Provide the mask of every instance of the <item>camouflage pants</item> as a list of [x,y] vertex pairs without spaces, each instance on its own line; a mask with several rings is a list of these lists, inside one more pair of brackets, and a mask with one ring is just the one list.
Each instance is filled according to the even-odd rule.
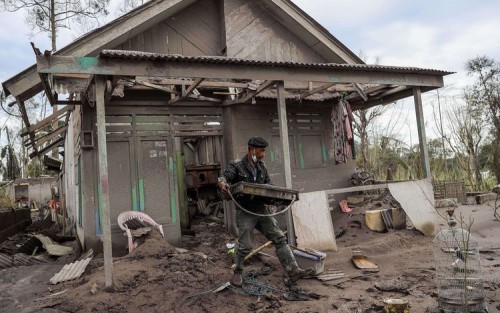
[[253,232],[255,228],[262,233],[268,240],[273,242],[277,256],[284,269],[288,272],[297,266],[295,258],[287,242],[287,238],[279,228],[274,217],[262,217],[251,215],[241,210],[237,209],[236,212],[236,220],[239,234],[238,241],[238,247],[236,257],[236,267],[235,272],[243,272],[242,268],[244,257],[252,251],[253,243]]

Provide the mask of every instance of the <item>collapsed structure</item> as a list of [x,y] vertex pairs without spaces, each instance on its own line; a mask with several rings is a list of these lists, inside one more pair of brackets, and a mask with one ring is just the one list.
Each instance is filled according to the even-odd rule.
[[[167,240],[174,244],[180,241],[182,228],[189,228],[188,199],[208,199],[217,195],[215,187],[220,170],[231,160],[241,157],[246,152],[246,140],[251,136],[262,136],[270,142],[267,165],[275,184],[304,192],[346,187],[354,168],[350,111],[385,104],[411,96],[415,99],[424,178],[430,176],[423,117],[421,93],[443,86],[443,77],[451,72],[409,67],[367,65],[325,29],[289,0],[153,0],[112,22],[83,36],[54,54],[42,53],[35,48],[37,63],[3,83],[4,92],[15,97],[25,122],[24,143],[31,149],[31,157],[42,156],[55,147],[64,147],[64,157],[61,190],[68,214],[75,223],[78,237],[86,249],[101,250],[101,234],[116,248],[122,248],[126,240],[117,223],[117,216],[124,211],[143,211],[163,226]],[[51,104],[63,107],[47,118],[34,124],[28,119],[24,102],[44,90]],[[227,228],[234,229],[233,212],[226,207],[224,216]],[[61,126],[48,133],[44,130],[55,121],[62,121]],[[67,99],[60,99],[60,95],[68,95]]]

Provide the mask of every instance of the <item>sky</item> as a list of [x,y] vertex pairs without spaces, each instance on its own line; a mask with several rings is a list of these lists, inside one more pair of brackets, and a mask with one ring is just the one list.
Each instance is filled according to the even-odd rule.
[[[496,0],[473,1],[469,0],[422,0],[416,1],[396,0],[294,0],[295,3],[332,33],[338,39],[352,51],[358,55],[361,50],[367,57],[367,63],[374,63],[377,58],[382,65],[409,66],[438,69],[457,72],[445,78],[445,87],[441,92],[443,96],[457,94],[471,82],[465,71],[466,60],[485,55],[500,61],[500,41],[497,36],[500,29],[500,1]],[[0,81],[2,82],[34,63],[35,59],[29,42],[33,41],[40,50],[50,50],[50,42],[43,33],[32,37],[22,12],[12,13],[0,12]],[[62,47],[81,35],[81,29],[61,32],[58,46]],[[409,112],[410,117],[414,117],[413,99],[403,101],[402,107]],[[424,108],[428,122],[430,110],[426,108],[435,96],[435,92],[424,97]],[[116,17],[116,8],[120,0],[112,0],[109,19]],[[0,110],[0,127],[5,124],[6,114]],[[429,137],[433,136],[432,126],[427,124],[426,129]],[[407,129],[416,138],[416,129],[412,126]]]

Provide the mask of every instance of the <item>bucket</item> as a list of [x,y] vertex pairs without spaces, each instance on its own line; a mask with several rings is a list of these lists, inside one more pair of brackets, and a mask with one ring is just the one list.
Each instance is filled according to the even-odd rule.
[[384,306],[384,312],[387,313],[408,313],[410,312],[409,308],[409,304],[408,300],[404,299],[396,298],[387,298],[383,300]]
[[307,268],[314,268],[314,275],[318,275],[324,271],[324,262],[326,255],[324,252],[316,250],[310,249],[304,250],[293,247],[292,251],[295,257],[297,263],[299,267],[304,269]]

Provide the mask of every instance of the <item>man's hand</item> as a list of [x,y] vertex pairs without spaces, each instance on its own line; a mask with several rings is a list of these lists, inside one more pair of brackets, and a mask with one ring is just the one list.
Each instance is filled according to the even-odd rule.
[[227,195],[229,192],[229,188],[230,188],[229,184],[225,183],[227,182],[221,181],[218,184],[218,185],[222,192],[226,193]]

